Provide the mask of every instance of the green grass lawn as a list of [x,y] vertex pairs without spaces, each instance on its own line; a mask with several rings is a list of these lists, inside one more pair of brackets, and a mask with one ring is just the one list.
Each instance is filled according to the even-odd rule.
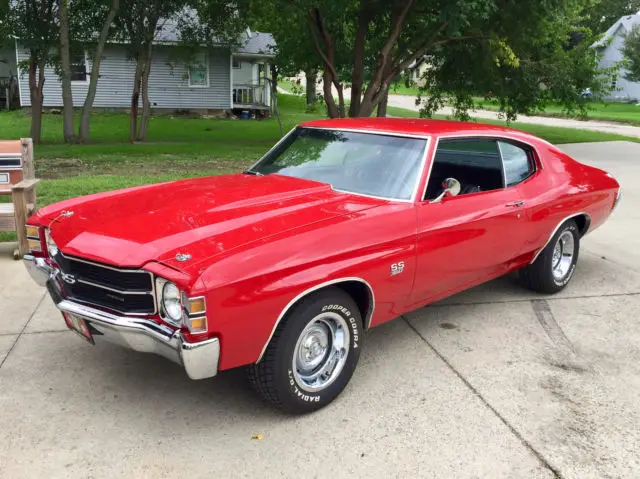
[[390,94],[404,95],[416,97],[419,93],[418,87],[409,87],[402,83],[396,83],[391,85],[390,90]]
[[[636,125],[640,125],[640,107],[633,103],[595,102],[588,102],[588,112],[586,120],[597,120],[623,122]],[[562,117],[576,117],[576,115],[568,115],[561,105],[555,103],[551,103],[545,107],[544,111],[535,114],[543,116]],[[496,101],[491,101],[480,98],[475,99],[478,109],[498,111],[500,107]]]
[[[488,124],[504,126],[520,130],[540,137],[554,144],[591,142],[612,141],[625,141],[640,142],[640,138],[629,137],[612,133],[598,132],[587,130],[549,126],[527,123],[518,121],[509,123],[505,121],[485,119],[479,119],[478,122]],[[388,107],[387,111],[390,116],[407,117],[419,118],[419,113],[414,111],[395,107]],[[443,115],[437,115],[433,118],[442,119],[452,119]]]
[[[60,115],[44,114],[42,144],[35,146],[36,170],[42,181],[38,189],[38,204],[42,206],[68,198],[98,192],[132,186],[189,177],[213,175],[240,171],[250,165],[270,148],[281,137],[276,119],[260,120],[241,120],[160,116],[151,119],[147,143],[129,144],[128,139],[129,118],[126,114],[106,113],[95,113],[92,119],[92,143],[84,145],[67,145],[62,142],[62,119]],[[516,123],[511,126],[536,134],[553,143],[564,143],[589,141],[624,140],[639,141],[617,135],[570,129]],[[298,123],[326,116],[322,109],[314,113],[306,113],[304,96],[279,95],[279,105],[285,132]],[[22,111],[0,113],[0,138],[13,139],[29,136],[30,117]],[[418,112],[390,107],[389,114],[393,116],[418,117]],[[14,240],[14,233],[0,233],[0,241]],[[0,201],[11,201],[5,195]]]

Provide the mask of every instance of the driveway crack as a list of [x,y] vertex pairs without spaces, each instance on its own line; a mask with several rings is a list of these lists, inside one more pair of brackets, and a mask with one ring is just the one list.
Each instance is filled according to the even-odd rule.
[[434,347],[432,343],[417,330],[406,317],[402,315],[401,317],[407,324],[418,336],[433,352],[464,384],[511,432],[553,475],[557,479],[563,479],[561,472],[556,468],[525,438],[522,435],[471,383],[462,373],[458,371],[448,359]]
[[0,363],[0,368],[2,368],[4,364],[7,360],[11,354],[17,343],[20,339],[33,317],[40,307],[45,298],[47,293],[45,291],[39,301],[21,330],[18,334],[16,339],[3,359]]

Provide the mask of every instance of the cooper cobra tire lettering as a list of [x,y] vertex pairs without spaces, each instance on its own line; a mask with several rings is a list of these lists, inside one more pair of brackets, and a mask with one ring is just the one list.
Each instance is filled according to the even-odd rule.
[[[249,378],[257,391],[267,400],[279,408],[291,413],[307,413],[318,409],[328,404],[338,396],[349,382],[357,365],[364,342],[363,320],[355,302],[346,292],[337,287],[331,287],[313,293],[301,299],[280,323],[266,349],[262,361],[248,367]],[[342,326],[349,334],[348,349],[341,367],[330,381],[316,390],[307,383],[303,384],[298,383],[301,377],[295,369],[298,365],[294,360],[298,341],[307,326],[323,313],[341,316]]]

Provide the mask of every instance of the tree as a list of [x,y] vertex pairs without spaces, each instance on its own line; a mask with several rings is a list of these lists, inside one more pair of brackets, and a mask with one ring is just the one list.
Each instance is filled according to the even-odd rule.
[[587,28],[595,35],[600,35],[605,33],[621,16],[637,14],[640,10],[640,0],[597,0],[585,10],[583,19],[580,23],[583,27]]
[[626,61],[626,67],[627,71],[625,77],[627,80],[635,82],[640,82],[640,25],[635,25],[630,33],[626,37],[624,46],[622,50]]
[[[123,0],[121,15],[118,18],[119,27],[118,32],[120,39],[127,42],[129,57],[135,60],[134,84],[131,99],[130,128],[130,142],[146,140],[151,108],[148,93],[148,87],[152,61],[153,46],[157,33],[161,30],[164,23],[171,20],[186,6],[186,2],[182,0]],[[142,96],[142,117],[138,119],[140,101]]]
[[257,30],[269,32],[274,36],[277,45],[274,63],[280,76],[295,76],[301,71],[305,72],[306,82],[305,95],[307,106],[316,102],[316,84],[318,73],[321,67],[321,61],[315,52],[312,39],[309,34],[307,21],[305,17],[300,15],[301,11],[287,6],[283,2],[275,1],[255,1],[250,4],[248,11],[248,23]]
[[[554,97],[574,108],[579,99],[575,89],[583,85],[594,87],[597,65],[594,55],[585,47],[570,49],[564,47],[590,0],[538,0],[527,2],[515,2],[511,0],[368,0],[300,0],[294,4],[286,0],[273,0],[279,10],[299,22],[306,19],[315,56],[322,64],[324,97],[330,117],[346,116],[343,86],[351,84],[349,116],[370,116],[376,109],[383,115],[390,84],[415,60],[429,58],[429,94],[434,96],[429,106],[436,106],[446,97],[452,98],[461,113],[472,105],[471,96],[492,90],[510,113],[524,112],[541,105],[542,101]],[[280,55],[292,58],[310,54],[306,42],[281,41],[287,38],[282,19],[271,15]],[[544,62],[549,54],[552,61]]]
[[76,138],[74,124],[74,118],[73,103],[71,83],[70,37],[69,24],[69,6],[70,0],[61,0],[59,10],[60,63],[62,96],[63,100],[63,138],[66,143],[76,143]]
[[32,112],[31,117],[31,136],[34,143],[38,144],[41,138],[42,120],[42,110],[44,98],[43,91],[45,80],[45,67],[53,62],[51,46],[58,43],[59,26],[57,21],[59,17],[58,12],[59,4],[58,0],[17,0],[12,3],[7,17],[8,29],[14,37],[20,38],[20,43],[29,53],[29,59],[19,66],[20,70],[27,70]]

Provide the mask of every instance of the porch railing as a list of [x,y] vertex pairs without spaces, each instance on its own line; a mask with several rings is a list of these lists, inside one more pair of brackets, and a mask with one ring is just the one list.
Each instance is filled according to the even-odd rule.
[[263,106],[268,107],[270,102],[267,93],[267,85],[239,84],[233,84],[233,101],[234,105],[259,106]]

